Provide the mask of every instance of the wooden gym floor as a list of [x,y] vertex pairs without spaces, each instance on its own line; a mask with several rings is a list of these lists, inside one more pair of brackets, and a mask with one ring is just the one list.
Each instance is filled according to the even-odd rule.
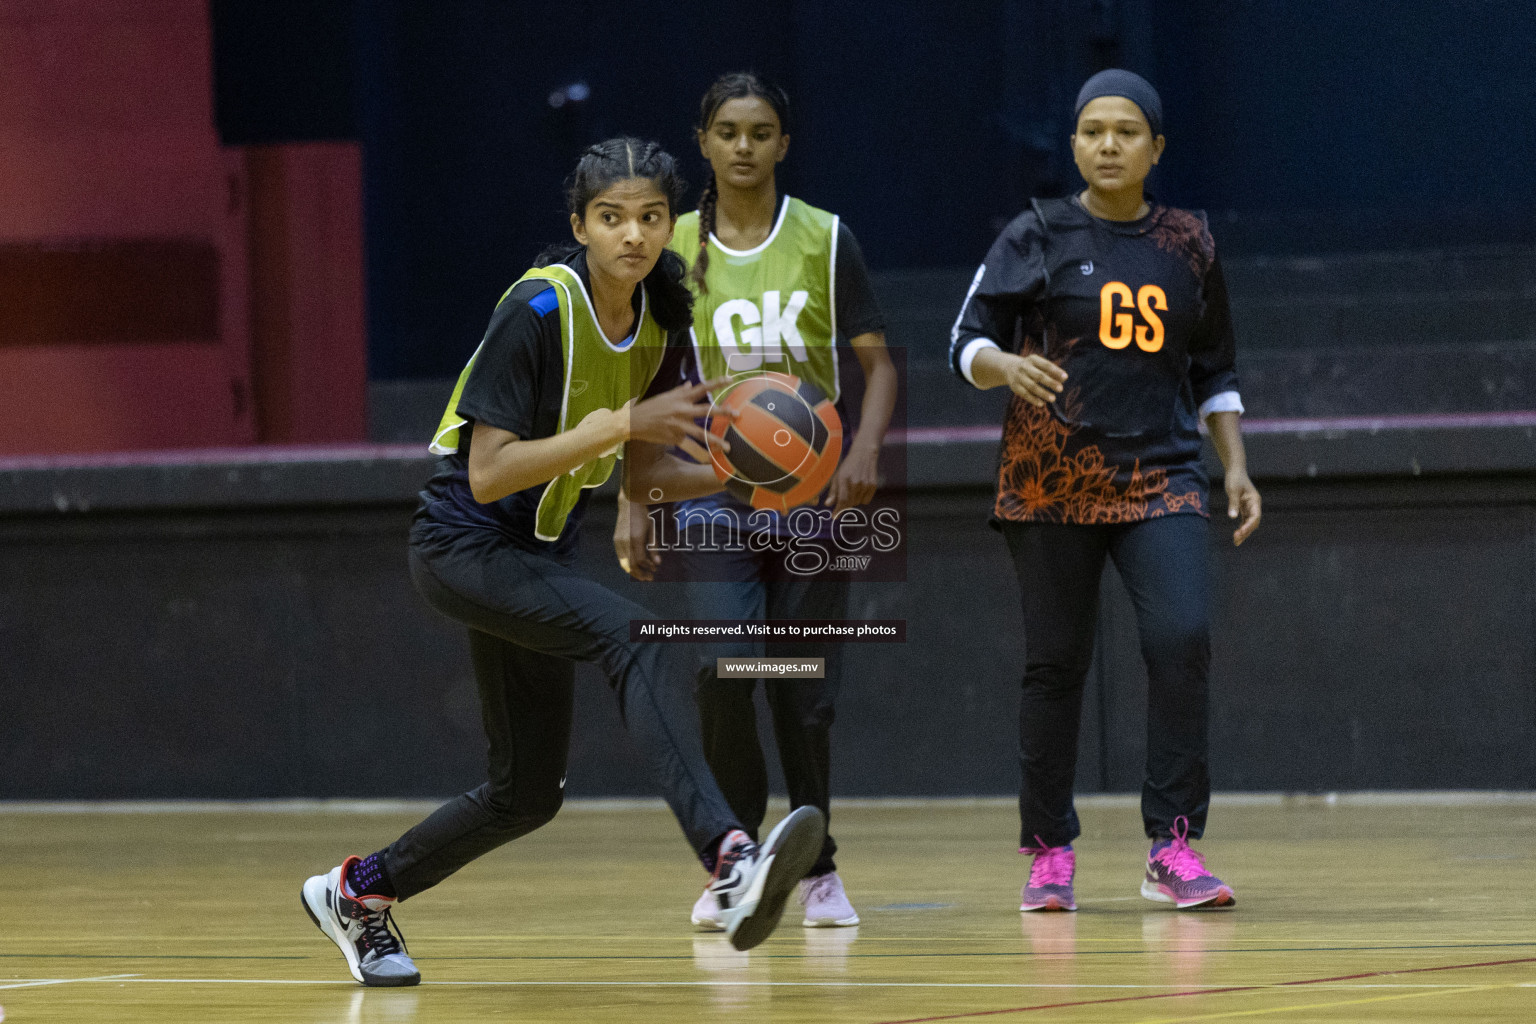
[[496,852],[401,908],[397,916],[426,982],[413,990],[365,990],[351,982],[340,956],[299,908],[302,878],[389,841],[426,809],[252,808],[89,810],[0,805],[0,1001],[6,1022],[278,1022],[388,1024],[500,1021],[1008,1021],[1123,1022],[1234,1020],[1358,1022],[1536,1021],[1536,800],[1445,797],[1217,800],[1204,852],[1240,898],[1233,912],[1177,913],[1136,895],[1145,849],[1133,800],[1085,800],[1078,875],[1079,914],[1020,915],[1015,906],[1028,861],[1013,852],[1015,817],[1007,801],[846,803],[834,809],[842,872],[864,921],[858,929],[805,931],[796,918],[750,955],[690,931],[686,916],[704,878],[660,804],[575,804],[544,830]]

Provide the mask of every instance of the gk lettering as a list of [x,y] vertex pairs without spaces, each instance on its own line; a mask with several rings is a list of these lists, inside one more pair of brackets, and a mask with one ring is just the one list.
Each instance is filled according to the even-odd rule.
[[[1158,352],[1163,347],[1165,331],[1163,322],[1155,311],[1166,311],[1168,306],[1165,292],[1158,285],[1149,284],[1141,287],[1133,299],[1130,287],[1121,281],[1110,281],[1103,286],[1100,293],[1101,317],[1099,338],[1106,347],[1116,350],[1124,349],[1134,340],[1138,348],[1148,353]],[[1143,323],[1136,323],[1132,308],[1140,313]]]
[[[713,329],[732,373],[757,369],[766,364],[785,361],[783,346],[787,345],[795,361],[804,363],[807,359],[806,346],[798,331],[797,320],[808,300],[808,292],[804,290],[793,291],[781,311],[781,293],[775,290],[763,293],[761,308],[749,299],[732,299],[718,307],[713,316]],[[738,319],[742,325],[738,334],[735,323]]]

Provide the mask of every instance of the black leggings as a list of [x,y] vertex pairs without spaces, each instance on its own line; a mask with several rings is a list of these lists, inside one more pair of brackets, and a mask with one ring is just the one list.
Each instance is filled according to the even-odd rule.
[[695,655],[684,645],[631,642],[629,620],[654,618],[653,614],[560,563],[523,550],[495,531],[449,526],[422,519],[411,532],[410,569],[418,590],[435,609],[469,626],[470,646],[489,747],[487,783],[446,803],[388,847],[384,864],[401,900],[428,889],[479,856],[550,821],[562,804],[573,706],[574,661],[591,661],[602,667],[620,703],[624,723],[694,850],[706,856],[721,836],[740,825],[708,769],[699,737],[700,728],[691,688]]
[[1149,673],[1146,774],[1141,801],[1145,833],[1150,837],[1168,837],[1178,816],[1187,816],[1191,838],[1203,835],[1210,794],[1207,757],[1209,643],[1207,521],[1198,515],[1177,514],[1135,523],[1103,526],[1004,522],[1003,529],[1019,579],[1024,613],[1026,658],[1020,709],[1021,846],[1067,845],[1081,833],[1073,796],[1083,690],[1093,651],[1102,570],[1106,556],[1113,560],[1135,606],[1143,656]]
[[[830,734],[841,677],[842,645],[819,640],[768,643],[747,641],[706,645],[698,679],[697,695],[707,760],[735,813],[755,839],[767,813],[768,771],[758,735],[754,697],[757,678],[720,679],[717,670],[717,657],[771,657],[824,658],[823,679],[764,679],[764,687],[791,808],[814,805],[830,823]],[[695,525],[688,530],[688,543],[680,551],[668,552],[670,577],[684,580],[691,615],[698,618],[756,621],[767,619],[846,619],[850,583],[838,574],[802,578],[787,570],[784,552],[754,552],[733,532],[721,551],[708,550],[703,526]],[[836,843],[829,830],[818,858],[806,874],[812,878],[835,870]]]

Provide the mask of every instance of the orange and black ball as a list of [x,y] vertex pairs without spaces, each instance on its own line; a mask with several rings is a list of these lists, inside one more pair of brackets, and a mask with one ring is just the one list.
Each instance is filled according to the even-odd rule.
[[735,381],[715,395],[715,408],[732,411],[735,417],[710,414],[708,429],[729,444],[729,453],[711,449],[715,472],[730,493],[751,506],[783,513],[814,500],[828,486],[841,457],[843,427],[834,403],[814,384],[784,373],[766,372]]

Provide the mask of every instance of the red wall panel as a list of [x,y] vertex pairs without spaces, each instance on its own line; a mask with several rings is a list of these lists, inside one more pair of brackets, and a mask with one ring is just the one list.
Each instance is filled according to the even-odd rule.
[[313,144],[249,147],[246,162],[250,212],[251,319],[254,384],[260,440],[291,443],[361,440],[366,434],[366,360],[361,205],[361,156],[356,144]]
[[[355,145],[274,147],[257,154],[220,147],[213,119],[208,12],[204,0],[5,0],[0,15],[0,296],[11,322],[0,328],[0,454],[56,453],[362,438],[365,387],[359,161]],[[252,306],[253,283],[277,314]],[[253,327],[270,351],[253,349]]]

